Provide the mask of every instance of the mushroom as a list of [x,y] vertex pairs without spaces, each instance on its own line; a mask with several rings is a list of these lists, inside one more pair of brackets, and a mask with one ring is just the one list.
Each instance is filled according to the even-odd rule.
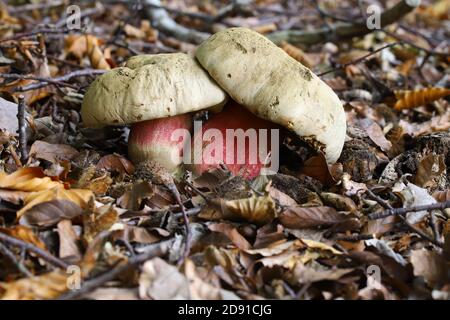
[[213,114],[210,119],[206,121],[198,131],[194,130],[192,146],[192,155],[191,164],[187,164],[188,169],[192,170],[194,174],[199,175],[208,170],[217,167],[221,164],[225,164],[228,170],[235,175],[240,175],[247,179],[251,179],[259,175],[263,167],[274,172],[278,170],[279,161],[277,152],[272,153],[272,149],[276,149],[280,144],[281,127],[271,122],[257,117],[246,109],[232,101],[220,112]]
[[183,144],[171,136],[176,129],[181,129],[178,138],[182,140],[188,136],[191,125],[191,112],[209,108],[219,107],[225,104],[228,98],[226,93],[219,87],[215,83],[194,58],[182,53],[174,54],[142,55],[130,58],[123,67],[114,69],[97,78],[91,85],[85,95],[81,110],[81,115],[85,126],[96,127],[107,125],[133,124],[130,131],[128,144],[129,158],[136,163],[146,159],[151,159],[157,161],[173,174],[178,168],[182,161],[181,153]]
[[310,144],[317,150],[323,151],[328,162],[332,163],[338,160],[343,147],[346,131],[346,122],[345,113],[339,99],[332,89],[307,68],[291,57],[265,37],[255,32],[245,28],[231,28],[216,33],[197,48],[196,56],[200,63],[209,73],[214,80],[237,102],[245,107],[257,116],[280,125],[294,132],[303,140]]

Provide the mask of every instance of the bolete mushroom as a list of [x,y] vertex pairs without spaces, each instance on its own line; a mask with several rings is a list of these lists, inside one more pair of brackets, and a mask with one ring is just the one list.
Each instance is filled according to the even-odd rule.
[[338,159],[343,147],[346,131],[346,122],[345,113],[339,99],[332,89],[308,69],[291,57],[265,37],[255,32],[245,28],[232,28],[218,32],[201,44],[196,53],[197,58],[202,66],[208,71],[211,76],[233,99],[259,117],[278,124],[294,132],[303,140],[307,142],[317,149],[323,151],[328,162],[333,163]]
[[277,171],[279,163],[278,153],[282,128],[274,123],[257,117],[245,108],[232,101],[220,112],[213,114],[209,120],[202,124],[201,130],[194,130],[192,146],[192,157],[191,164],[187,166],[194,174],[199,175],[208,170],[217,167],[221,164],[225,164],[229,171],[236,175],[240,175],[247,179],[252,179],[260,174],[262,169],[266,168],[268,173]]
[[179,139],[184,139],[183,132],[188,133],[192,123],[190,113],[199,110],[221,106],[226,103],[228,96],[210,77],[194,58],[182,53],[174,54],[142,55],[130,58],[123,67],[114,69],[97,78],[91,85],[85,95],[81,110],[81,115],[85,126],[96,127],[107,125],[133,124],[130,131],[128,144],[129,158],[136,163],[146,159],[152,159],[158,162],[172,173],[177,170],[182,160],[182,142],[173,139],[172,133],[177,129],[181,129]]

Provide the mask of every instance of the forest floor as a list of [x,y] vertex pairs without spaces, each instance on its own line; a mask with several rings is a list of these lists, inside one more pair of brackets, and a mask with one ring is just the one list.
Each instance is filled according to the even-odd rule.
[[[331,299],[450,299],[450,208],[450,122],[449,93],[450,47],[449,0],[423,1],[418,7],[405,10],[407,1],[372,1],[281,1],[265,0],[245,1],[193,0],[175,1],[50,1],[0,1],[0,127],[7,130],[0,131],[0,298],[7,299]],[[127,127],[85,128],[79,113],[85,91],[97,76],[120,65],[133,55],[181,52],[193,54],[198,44],[210,34],[232,26],[244,26],[266,35],[295,59],[307,66],[335,91],[344,104],[348,129],[343,151],[337,163],[328,166],[322,154],[313,154],[285,141],[279,174],[248,181],[219,168],[195,178],[188,174],[176,184],[188,213],[191,238],[188,258],[182,258],[186,242],[182,211],[169,190],[135,175],[135,166],[127,157]],[[402,11],[382,15],[382,25],[395,15],[394,20],[371,31],[365,26],[373,11],[366,9],[371,4],[385,13],[399,2],[404,4]],[[82,20],[71,19],[79,7]],[[341,33],[344,24],[351,36]]]

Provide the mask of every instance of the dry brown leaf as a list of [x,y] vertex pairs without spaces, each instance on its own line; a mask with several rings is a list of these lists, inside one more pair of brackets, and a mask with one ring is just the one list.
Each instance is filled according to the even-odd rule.
[[424,249],[418,250],[413,250],[411,254],[411,262],[413,266],[415,276],[423,276],[426,282],[431,286],[439,284],[444,284],[448,280],[448,276],[447,272],[448,268],[446,264],[445,259],[440,255],[435,252]]
[[320,226],[331,226],[335,224],[339,223],[345,220],[347,218],[343,215],[338,213],[334,208],[325,206],[313,207],[308,207],[292,206],[280,213],[279,218],[280,222],[286,227],[292,229],[298,229],[315,227]]
[[53,299],[57,297],[68,290],[67,281],[68,275],[63,272],[55,271],[30,278],[26,278],[7,283],[0,283],[0,288],[6,291],[0,297],[3,300],[32,300]]
[[94,212],[89,215],[84,215],[84,237],[88,243],[92,241],[97,235],[104,231],[108,230],[117,222],[118,218],[118,213],[112,205],[105,205],[98,208],[95,208]]
[[38,192],[31,193],[26,197],[24,201],[25,205],[22,209],[17,212],[17,218],[19,219],[25,212],[33,207],[38,204],[49,201],[54,200],[67,200],[71,201],[75,203],[83,209],[85,209],[88,207],[88,203],[93,199],[94,195],[91,190],[79,189],[71,189],[67,190],[61,187],[57,187],[51,189]]
[[437,87],[430,87],[432,88],[427,88],[415,90],[400,91],[396,91],[395,94],[397,100],[395,103],[394,108],[397,110],[410,109],[418,107],[432,102],[450,95],[450,89],[443,88]]
[[77,203],[67,200],[56,199],[54,200],[43,202],[35,205],[24,213],[20,218],[19,222],[24,225],[29,225],[43,227],[49,227],[55,225],[59,222],[66,219],[71,220],[81,215],[82,213],[82,209]]
[[263,225],[272,221],[277,216],[275,204],[273,200],[269,195],[263,196],[257,196],[253,195],[252,197],[243,199],[233,200],[227,200],[223,202],[223,210],[229,212],[246,221],[254,223],[259,225]]
[[71,35],[66,38],[66,49],[67,53],[72,55],[76,57],[80,60],[85,56],[89,57],[92,67],[96,69],[110,69],[109,65],[105,58],[104,54],[100,48],[101,41],[96,37],[92,35]]
[[75,149],[69,145],[61,144],[51,144],[44,141],[40,141],[38,140],[33,143],[30,149],[29,154],[30,158],[41,159],[48,161],[52,163],[57,163],[62,160],[70,160],[76,157],[80,153]]
[[414,177],[414,183],[421,187],[432,187],[437,184],[435,180],[439,178],[446,170],[445,160],[443,155],[430,154],[423,158],[420,162],[415,176]]
[[300,168],[300,173],[309,176],[318,180],[325,185],[331,185],[337,182],[331,174],[330,169],[325,158],[324,154],[320,151],[319,155],[311,157],[305,161],[301,169]]
[[361,124],[371,140],[379,147],[384,151],[389,151],[392,147],[392,143],[388,140],[386,138],[381,127],[375,122],[371,120],[367,119],[362,120],[364,121],[360,121],[360,125]]
[[143,266],[139,281],[139,295],[141,299],[152,299],[156,300],[169,299],[191,299],[188,281],[184,275],[178,271],[176,267],[169,264],[160,258],[155,258],[146,262]]
[[120,155],[114,154],[110,154],[102,157],[96,165],[96,169],[104,169],[113,172],[117,172],[122,175],[126,173],[126,174],[130,175],[134,173],[134,166],[129,160],[124,157]]
[[247,249],[251,248],[251,246],[249,242],[239,233],[237,229],[230,224],[224,223],[216,223],[208,225],[208,227],[211,231],[223,233],[224,235],[228,237],[235,246],[240,249]]
[[61,182],[54,181],[50,178],[45,175],[42,168],[38,167],[28,167],[22,168],[9,175],[3,172],[0,172],[0,188],[22,191],[30,192],[34,192],[41,191],[63,186]]
[[140,207],[143,200],[149,198],[153,196],[155,192],[154,186],[149,183],[145,181],[134,183],[131,190],[127,191],[117,200],[117,204],[122,208],[133,210],[139,210]]
[[78,244],[79,239],[74,229],[70,220],[63,220],[58,223],[57,227],[59,238],[59,257],[71,263],[75,263],[81,260],[82,255],[79,248],[77,242]]

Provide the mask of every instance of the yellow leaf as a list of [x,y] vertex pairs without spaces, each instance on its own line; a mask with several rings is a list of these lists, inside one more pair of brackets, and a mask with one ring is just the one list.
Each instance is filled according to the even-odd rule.
[[67,275],[63,272],[54,271],[54,272],[47,273],[42,275],[30,278],[25,278],[8,283],[0,282],[0,296],[2,300],[30,300],[53,299],[57,297],[68,290],[67,283]]
[[415,90],[400,91],[396,91],[395,94],[397,100],[394,107],[397,110],[409,109],[421,106],[430,103],[439,99],[445,97],[450,94],[450,89],[435,87],[431,88],[427,88]]
[[51,189],[43,191],[37,192],[32,193],[27,196],[24,201],[25,205],[22,209],[17,212],[17,218],[19,219],[27,210],[40,203],[53,200],[68,200],[73,202],[80,206],[83,209],[87,208],[90,200],[95,196],[91,190],[81,189],[73,189],[67,190],[61,187],[56,187]]
[[330,246],[321,242],[316,241],[307,239],[301,239],[302,242],[308,246],[308,248],[323,250],[332,252],[333,254],[340,255],[343,253]]
[[57,187],[62,187],[63,185],[61,182],[53,181],[48,177],[46,177],[44,173],[42,168],[38,167],[32,167],[30,168],[22,168],[9,175],[4,172],[0,172],[0,188],[22,191],[33,192],[46,190]]
[[236,200],[229,200],[224,202],[224,209],[229,211],[245,220],[256,224],[261,225],[271,222],[277,215],[274,201],[269,195],[263,196],[253,196],[249,198],[240,199]]

